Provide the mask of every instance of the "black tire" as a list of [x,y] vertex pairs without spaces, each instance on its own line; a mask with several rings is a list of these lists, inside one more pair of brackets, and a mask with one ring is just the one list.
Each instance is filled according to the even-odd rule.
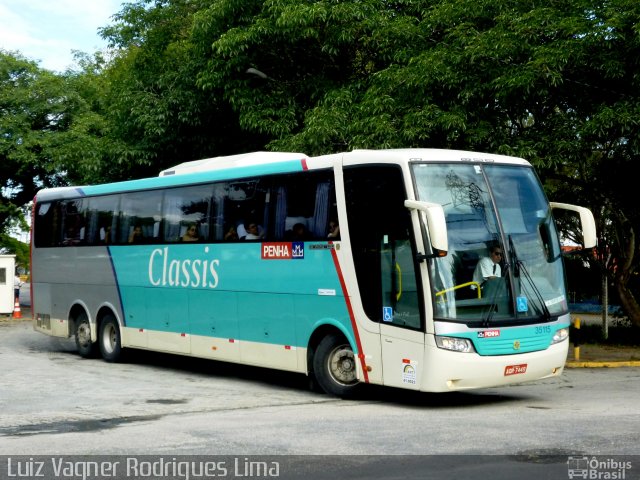
[[121,337],[119,325],[115,317],[109,314],[105,316],[100,325],[99,334],[99,345],[101,354],[104,360],[108,362],[117,362],[121,361],[122,357]]
[[79,355],[84,358],[92,358],[96,356],[98,348],[96,344],[91,337],[91,326],[87,314],[83,312],[78,315],[75,321],[76,326],[75,331],[75,342]]
[[318,384],[326,393],[342,397],[349,397],[355,394],[360,384],[357,378],[357,368],[356,359],[352,349],[349,343],[342,335],[334,334],[330,334],[323,338],[318,346],[313,359],[313,373]]

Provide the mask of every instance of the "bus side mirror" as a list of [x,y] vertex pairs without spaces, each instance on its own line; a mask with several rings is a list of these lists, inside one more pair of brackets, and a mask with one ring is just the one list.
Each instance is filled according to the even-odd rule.
[[587,208],[564,203],[550,202],[551,209],[560,209],[572,211],[578,213],[580,217],[580,221],[583,235],[583,249],[589,249],[595,247],[597,244],[597,237],[594,217],[591,211]]
[[448,245],[447,228],[444,211],[442,205],[435,203],[412,200],[405,200],[404,204],[406,208],[419,211],[421,221],[421,227],[425,249],[429,244],[432,251],[432,255],[437,257],[446,256],[448,249]]

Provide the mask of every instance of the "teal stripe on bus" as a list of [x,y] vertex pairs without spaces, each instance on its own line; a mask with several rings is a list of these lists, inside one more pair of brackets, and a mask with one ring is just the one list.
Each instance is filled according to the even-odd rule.
[[289,173],[300,172],[306,169],[305,159],[297,159],[288,161],[261,164],[249,166],[176,175],[172,175],[98,185],[82,187],[83,193],[88,196],[119,193],[123,192],[179,186],[186,186],[196,184],[267,175],[282,173]]
[[564,328],[569,328],[568,324],[556,325],[558,324],[548,325],[541,324],[532,326],[488,329],[494,331],[500,331],[499,335],[495,336],[493,335],[480,338],[478,331],[463,333],[457,333],[449,336],[461,337],[471,339],[478,354],[484,356],[507,355],[539,351],[547,349],[551,344],[553,337],[557,330]]
[[276,344],[306,347],[313,330],[323,324],[336,325],[350,340],[355,338],[350,314],[341,283],[328,242],[305,242],[303,257],[288,259],[263,259],[262,254],[263,244],[252,243],[113,246],[109,248],[114,268],[126,326],[139,329],[190,334]]

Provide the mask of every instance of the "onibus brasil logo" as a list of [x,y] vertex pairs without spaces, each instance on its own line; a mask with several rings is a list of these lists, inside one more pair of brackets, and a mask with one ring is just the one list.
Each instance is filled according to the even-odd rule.
[[612,458],[600,459],[596,457],[582,456],[569,456],[567,462],[569,479],[577,478],[588,479],[617,480],[623,480],[627,479],[627,471],[632,468],[632,462]]

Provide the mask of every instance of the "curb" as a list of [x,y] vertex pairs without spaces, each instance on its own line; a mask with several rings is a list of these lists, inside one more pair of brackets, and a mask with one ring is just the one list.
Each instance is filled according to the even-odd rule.
[[606,368],[629,367],[640,367],[640,361],[590,361],[578,362],[572,361],[574,362],[566,362],[565,367],[568,368]]

